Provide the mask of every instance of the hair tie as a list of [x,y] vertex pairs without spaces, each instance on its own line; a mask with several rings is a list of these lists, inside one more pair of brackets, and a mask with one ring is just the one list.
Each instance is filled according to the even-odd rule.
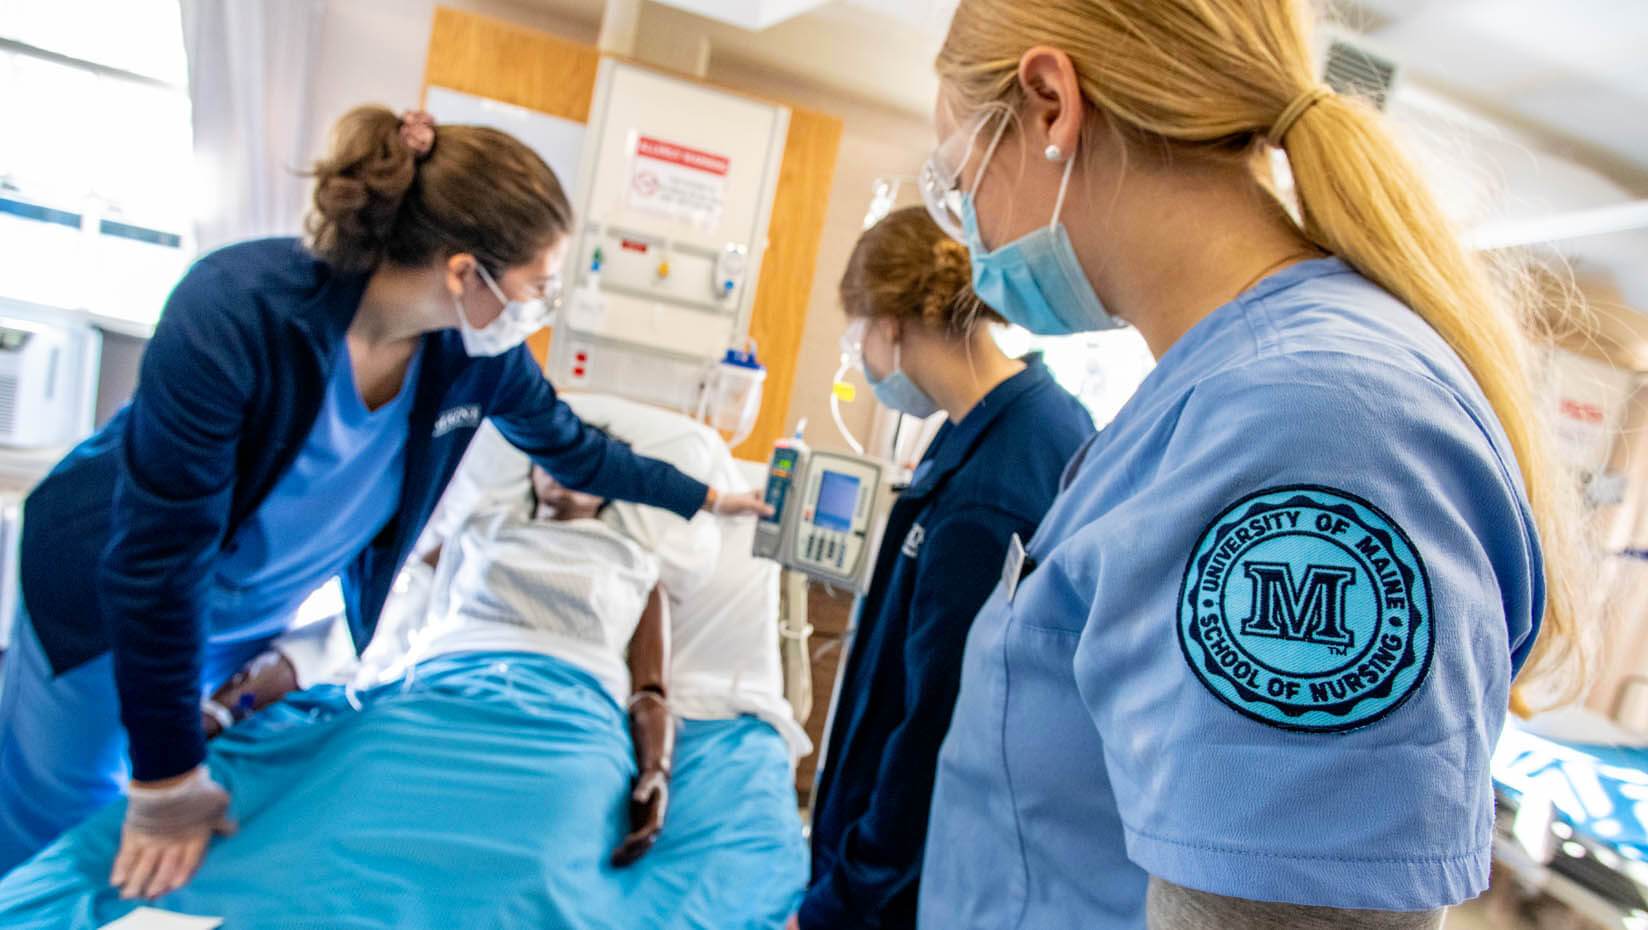
[[421,110],[404,111],[400,118],[400,136],[405,145],[419,158],[426,157],[432,149],[435,141],[435,119],[429,112]]
[[1319,102],[1334,95],[1332,88],[1326,85],[1318,85],[1297,95],[1284,109],[1275,121],[1266,138],[1267,143],[1273,147],[1282,147],[1285,136],[1303,115],[1312,107]]

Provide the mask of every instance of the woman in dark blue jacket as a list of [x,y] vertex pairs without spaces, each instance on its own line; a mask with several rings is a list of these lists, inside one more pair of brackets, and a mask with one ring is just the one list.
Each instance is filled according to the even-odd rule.
[[534,152],[504,133],[475,126],[436,126],[428,115],[361,106],[339,122],[330,155],[317,164],[308,242],[277,238],[240,244],[206,256],[177,285],[158,324],[131,404],[60,463],[26,501],[21,558],[22,605],[0,692],[0,872],[6,871],[130,785],[125,831],[111,879],[128,896],[155,896],[180,886],[194,870],[213,831],[227,829],[228,795],[205,770],[201,699],[279,634],[305,597],[331,577],[341,577],[356,647],[368,642],[392,581],[481,420],[491,417],[503,434],[569,487],[659,506],[687,517],[701,508],[732,515],[760,509],[751,497],[724,498],[664,463],[638,456],[577,420],[544,379],[522,340],[543,323],[560,287],[556,272],[571,223],[571,209],[553,173]]
[[860,348],[864,373],[883,405],[923,418],[943,409],[949,416],[891,512],[870,588],[859,607],[856,633],[840,686],[824,763],[813,802],[811,884],[793,924],[805,930],[912,927],[936,761],[958,691],[963,649],[972,620],[1000,579],[1012,538],[1027,541],[1053,501],[1064,464],[1094,431],[1087,411],[1055,382],[1037,356],[1013,360],[998,349],[986,324],[1001,319],[972,295],[966,247],[944,235],[923,208],[895,211],[862,235],[840,286],[843,305],[851,320],[847,340]]

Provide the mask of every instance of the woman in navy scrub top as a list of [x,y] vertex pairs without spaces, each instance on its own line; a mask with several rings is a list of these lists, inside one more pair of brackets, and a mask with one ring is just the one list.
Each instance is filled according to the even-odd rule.
[[752,496],[724,497],[666,464],[635,455],[586,426],[559,401],[524,345],[560,292],[557,270],[573,217],[558,181],[539,156],[505,133],[472,126],[436,126],[428,115],[361,106],[338,123],[331,153],[317,164],[308,240],[270,239],[235,245],[202,258],[175,288],[155,331],[132,404],[62,461],[26,501],[21,555],[22,605],[0,695],[0,871],[7,871],[128,786],[127,824],[110,879],[127,896],[158,896],[179,886],[192,874],[213,832],[230,828],[234,805],[205,769],[201,701],[285,628],[298,604],[330,577],[340,576],[356,647],[368,642],[391,583],[477,427],[487,418],[566,486],[660,506],[687,517],[701,508],[731,515],[764,509]]
[[[1536,413],[1526,340],[1479,256],[1466,250],[1371,106],[1319,84],[1306,0],[961,0],[939,59],[938,149],[923,174],[923,193],[937,221],[969,244],[976,292],[1011,321],[1047,335],[1134,325],[1159,362],[1122,411],[1075,459],[1024,561],[1008,569],[972,626],[953,721],[939,757],[920,896],[921,927],[1199,930],[1436,928],[1445,908],[1486,888],[1495,819],[1489,762],[1519,671],[1558,668],[1576,627],[1568,477],[1554,464]],[[1278,151],[1290,163],[1297,212],[1285,210],[1267,173]]]
[[934,767],[958,689],[963,645],[974,616],[999,578],[999,569],[1013,539],[1029,540],[1056,493],[1058,477],[1070,455],[1094,432],[1089,415],[1034,356],[1019,361],[1000,352],[989,330],[1001,318],[972,295],[966,249],[941,231],[920,206],[891,213],[861,236],[839,289],[850,322],[848,342],[861,351],[863,371],[883,405],[924,418],[942,410],[948,417],[890,514],[871,585],[859,608],[856,632],[840,687],[824,764],[813,802],[811,883],[795,921],[804,930],[913,927]]

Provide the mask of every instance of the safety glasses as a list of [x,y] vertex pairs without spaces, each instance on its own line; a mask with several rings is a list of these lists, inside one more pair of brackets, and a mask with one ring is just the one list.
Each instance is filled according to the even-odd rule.
[[863,352],[863,343],[871,321],[869,317],[857,317],[850,321],[840,340],[841,349],[845,360],[855,366],[862,364]]
[[[922,168],[918,176],[918,186],[927,210],[937,224],[947,235],[959,240],[963,239],[965,226],[961,174],[980,134],[991,124],[993,114],[987,114],[968,131],[954,134],[939,144]],[[1001,114],[996,130],[979,166],[969,193],[974,192],[985,168],[1004,135],[1008,122],[1005,114]]]
[[547,310],[554,311],[562,305],[564,297],[563,283],[560,275],[558,274],[547,279],[541,288],[538,296],[544,303]]
[[529,289],[530,296],[518,301],[511,301],[485,267],[477,263],[475,267],[483,282],[506,308],[515,302],[527,305],[522,311],[528,318],[524,322],[548,325],[551,315],[562,306],[564,292],[561,276],[557,274],[547,278],[541,286]]

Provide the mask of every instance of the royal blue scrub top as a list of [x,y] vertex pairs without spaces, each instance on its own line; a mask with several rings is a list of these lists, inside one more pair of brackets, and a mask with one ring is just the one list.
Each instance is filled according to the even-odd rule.
[[1094,431],[1090,416],[1077,400],[1056,383],[1037,354],[1032,354],[1023,370],[994,387],[959,423],[943,425],[889,516],[871,585],[859,608],[856,632],[841,682],[827,750],[813,801],[813,878],[798,915],[802,930],[913,927],[934,767],[959,685],[963,649],[970,624],[990,592],[1012,536],[1029,537],[1052,503],[1066,461]]
[[318,416],[299,453],[260,506],[225,545],[208,601],[208,628],[212,641],[255,638],[281,633],[302,601],[346,566],[388,524],[400,500],[404,476],[408,420],[422,355],[421,342],[409,363],[400,389],[392,400],[369,412],[360,396],[347,346],[340,347]]
[[999,584],[971,630],[955,717],[941,753],[921,891],[921,927],[1144,929],[1148,876],[1223,896],[1344,908],[1422,910],[1460,902],[1487,887],[1494,809],[1488,762],[1507,710],[1509,681],[1532,645],[1544,600],[1540,550],[1518,468],[1494,413],[1460,360],[1415,313],[1335,258],[1292,265],[1206,317],[1170,349],[1117,419],[1078,455],[1022,569]]

